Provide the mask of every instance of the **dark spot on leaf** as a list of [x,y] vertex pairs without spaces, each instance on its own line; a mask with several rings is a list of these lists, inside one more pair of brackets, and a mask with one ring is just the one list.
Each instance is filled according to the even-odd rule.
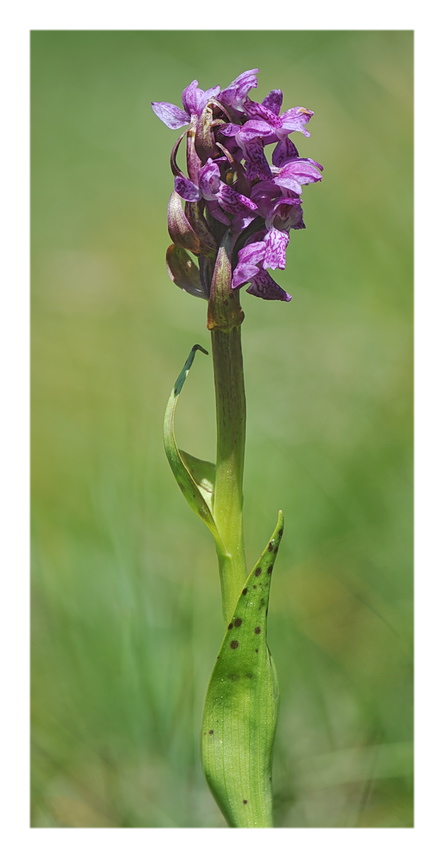
[[245,798],[243,801],[243,804],[247,804],[248,802]]
[[274,552],[277,553],[279,548],[279,546],[277,543],[274,548]]
[[214,731],[215,730],[210,729],[212,730],[209,730],[209,735],[213,735]]
[[246,678],[251,679],[253,678],[253,674],[251,673],[247,673],[246,676]]
[[257,653],[260,651],[257,649],[255,649],[255,652]]
[[279,537],[282,537],[283,533],[283,528],[281,528],[278,533]]
[[236,618],[234,622],[234,626],[236,627],[240,627],[242,623],[242,619],[240,618]]
[[254,630],[256,634],[259,634],[261,631],[261,629],[258,625]]
[[257,589],[256,585],[253,585],[253,589]]
[[255,572],[255,576],[258,577],[261,573],[262,569],[259,567]]
[[248,588],[244,588],[242,592],[242,595],[246,595],[248,591]]
[[228,629],[231,630],[233,627],[233,623],[231,623],[228,625]]
[[274,546],[273,547],[273,543],[270,541],[268,545],[268,551],[272,551]]
[[236,649],[239,645],[238,641],[237,640],[233,640],[230,642],[230,646],[232,649]]
[[267,573],[270,574],[271,574],[273,570],[273,566],[271,565],[270,565],[267,570]]

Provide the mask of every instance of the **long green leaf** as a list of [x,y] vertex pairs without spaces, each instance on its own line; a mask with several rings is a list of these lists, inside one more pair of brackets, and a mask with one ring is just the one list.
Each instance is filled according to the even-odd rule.
[[270,586],[273,568],[283,531],[283,516],[281,511],[272,538],[246,581],[219,652],[209,685],[204,710],[202,733],[202,749],[204,769],[211,790],[230,827],[272,827],[271,757],[276,725],[279,693],[276,672],[267,644],[267,618]]
[[206,524],[212,533],[216,541],[220,546],[220,539],[212,512],[212,500],[215,468],[214,464],[196,458],[178,448],[175,437],[174,426],[175,411],[179,395],[192,365],[197,349],[205,354],[209,353],[199,345],[194,345],[176,381],[168,401],[164,421],[164,444],[167,457],[172,470],[178,484],[186,499],[192,508]]

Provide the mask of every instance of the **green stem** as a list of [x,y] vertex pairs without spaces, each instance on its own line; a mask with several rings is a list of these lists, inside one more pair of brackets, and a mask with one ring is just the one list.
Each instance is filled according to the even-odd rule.
[[212,504],[212,514],[217,536],[216,543],[222,592],[223,612],[227,629],[209,684],[203,718],[202,745],[204,770],[211,789],[229,825],[235,827],[272,827],[271,756],[277,713],[278,690],[275,670],[266,643],[266,622],[269,590],[275,555],[282,533],[282,515],[274,534],[249,577],[246,568],[243,535],[243,478],[246,428],[246,411],[241,343],[241,325],[243,317],[238,290],[232,290],[231,261],[235,236],[228,230],[219,248],[212,277],[208,313],[208,327],[211,331],[216,399],[217,453]]
[[247,575],[243,535],[243,480],[246,422],[246,410],[240,324],[229,329],[215,328],[211,331],[216,401],[217,453],[213,513],[223,547],[218,550],[218,555],[224,618],[230,620]]

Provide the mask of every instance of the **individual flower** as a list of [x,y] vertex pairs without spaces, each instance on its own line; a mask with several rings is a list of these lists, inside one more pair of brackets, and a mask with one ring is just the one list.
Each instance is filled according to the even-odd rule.
[[285,162],[282,167],[272,167],[273,178],[272,180],[274,184],[298,194],[302,194],[302,185],[320,181],[322,177],[320,173],[323,169],[321,165],[309,158],[297,158]]
[[171,129],[177,129],[190,123],[192,116],[199,116],[210,99],[216,97],[220,91],[220,87],[216,86],[204,91],[198,87],[198,81],[194,80],[183,90],[182,95],[183,110],[175,105],[167,102],[150,102],[154,113]]
[[182,92],[183,109],[173,104],[165,102],[150,102],[154,113],[170,128],[175,130],[190,123],[193,116],[199,117],[210,99],[217,98],[224,104],[238,110],[242,110],[245,98],[252,87],[257,87],[256,75],[259,70],[255,69],[242,73],[221,93],[219,85],[204,91],[199,88],[197,80],[192,81]]
[[285,248],[289,240],[288,233],[281,233],[284,243],[283,245],[279,237],[277,245],[275,241],[278,230],[271,230],[266,235],[264,240],[252,241],[240,249],[238,255],[238,263],[233,272],[232,288],[236,289],[250,282],[250,287],[246,290],[255,296],[270,300],[290,301],[292,297],[279,286],[264,268],[285,268]]
[[[278,161],[282,160],[282,151],[285,157],[298,156],[297,148],[288,139],[288,135],[296,130],[301,132],[307,137],[311,136],[305,127],[313,115],[313,111],[300,107],[291,108],[280,116],[279,113],[283,98],[281,90],[272,90],[261,103],[254,102],[247,97],[244,101],[243,109],[247,120],[242,124],[228,123],[220,128],[220,133],[228,137],[235,137],[237,143],[247,158],[248,150],[252,143],[261,139],[263,145],[276,142],[279,144],[276,148]],[[273,158],[273,163],[277,163]]]
[[290,108],[280,116],[279,113],[283,98],[281,90],[274,90],[267,96],[261,104],[246,98],[244,104],[244,110],[249,120],[259,120],[268,126],[268,133],[272,135],[275,134],[278,139],[282,139],[287,135],[295,131],[300,131],[304,136],[309,137],[311,133],[306,130],[306,126],[313,115],[313,111],[309,110],[303,107]]
[[219,165],[209,157],[206,163],[199,171],[197,185],[190,180],[182,176],[175,176],[175,190],[185,201],[196,202],[202,198],[208,202],[210,211],[215,213],[215,207],[210,203],[217,203],[224,212],[242,217],[248,217],[252,212],[257,210],[257,205],[253,200],[237,192],[232,186],[225,183],[221,180]]

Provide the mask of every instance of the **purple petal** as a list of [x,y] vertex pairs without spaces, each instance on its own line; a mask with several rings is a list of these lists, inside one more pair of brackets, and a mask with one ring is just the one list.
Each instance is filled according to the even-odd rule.
[[220,86],[216,85],[218,86],[212,87],[210,88],[203,93],[205,97],[205,99],[204,104],[208,102],[210,99],[219,97],[220,91]]
[[280,115],[279,114],[283,99],[283,94],[281,90],[273,90],[262,100],[262,105],[272,112],[276,115]]
[[231,137],[236,135],[241,129],[242,126],[231,123],[226,124],[218,127],[219,132],[225,136]]
[[206,164],[199,170],[199,187],[203,197],[207,200],[216,200],[220,184],[220,170],[218,164],[214,162],[211,158],[208,158]]
[[238,235],[242,232],[255,220],[257,216],[257,212],[251,212],[246,216],[237,214],[233,217],[231,225],[231,229],[234,234]]
[[182,91],[182,101],[185,109],[190,115],[193,114],[200,115],[203,109],[211,97],[218,95],[221,87],[213,87],[206,91],[204,91],[198,87],[198,81],[194,80]]
[[267,228],[274,226],[279,230],[300,229],[305,228],[300,198],[283,197],[277,200],[266,221]]
[[273,128],[280,128],[282,124],[281,119],[271,110],[262,104],[257,103],[247,98],[244,104],[244,110],[249,119],[261,119],[267,122]]
[[190,116],[178,107],[170,103],[160,102],[151,102],[152,109],[158,118],[171,129],[177,129],[190,123]]
[[219,203],[224,210],[232,214],[245,215],[247,216],[250,212],[257,209],[257,207],[255,203],[247,197],[236,192],[231,186],[221,183],[221,185],[217,197]]
[[280,171],[280,176],[284,175],[285,176],[289,175],[297,176],[301,181],[304,184],[311,182],[320,181],[322,177],[319,172],[319,168],[323,169],[310,159],[298,158],[284,165]]
[[223,224],[231,226],[230,220],[225,214],[221,208],[217,201],[211,200],[207,202],[207,208],[212,217]]
[[294,192],[298,195],[302,193],[302,187],[300,182],[296,176],[288,175],[283,176],[279,176],[275,178],[275,181],[279,186]]
[[201,198],[201,193],[198,187],[194,183],[187,179],[181,176],[177,176],[175,179],[175,189],[178,194],[184,199],[191,202],[195,202]]
[[272,154],[272,162],[275,166],[280,167],[284,165],[287,161],[299,156],[298,151],[287,135],[281,140],[279,141]]
[[282,130],[288,133],[295,131],[300,131],[307,137],[311,136],[309,132],[305,129],[305,126],[309,121],[313,115],[313,111],[308,110],[302,107],[297,107],[295,108],[291,108],[284,113],[281,118],[282,122]]
[[251,196],[255,201],[264,198],[272,199],[273,198],[281,193],[280,189],[275,183],[275,178],[268,180],[259,182],[252,187]]
[[255,242],[252,242],[239,250],[238,257],[238,262],[243,264],[246,263],[255,264],[261,262],[264,257],[266,247],[264,241],[259,241]]
[[247,178],[251,180],[257,178],[265,180],[271,178],[271,170],[264,153],[264,149],[263,145],[258,138],[254,138],[245,146],[245,168]]
[[[251,193],[251,197],[258,207],[258,211],[263,218],[267,218],[274,207],[274,202],[276,198],[282,198],[284,191],[272,180],[268,181],[259,182],[253,186]],[[288,190],[287,194],[291,193]]]
[[315,166],[318,170],[323,171],[323,166],[314,160],[310,158],[299,158],[298,160],[301,162],[307,162],[307,163]]
[[229,86],[220,93],[219,100],[226,105],[231,106],[242,111],[244,100],[250,89],[257,87],[257,81],[256,76],[259,70],[253,69],[240,74],[236,79],[229,84]]
[[275,183],[282,187],[288,188],[298,194],[302,193],[302,185],[319,181],[323,178],[314,164],[308,159],[296,159],[282,166],[279,172],[274,178]]
[[276,268],[284,269],[286,264],[285,252],[289,241],[289,237],[288,233],[282,231],[272,227],[267,234],[265,241],[265,253],[263,261],[263,268],[277,269]]
[[245,145],[248,142],[256,137],[267,137],[273,130],[268,122],[258,119],[256,120],[248,120],[241,128],[236,137],[239,141],[241,145]]
[[191,117],[191,114],[199,114],[198,105],[200,97],[203,93],[201,89],[199,89],[197,80],[193,80],[182,92],[182,102],[185,110]]
[[246,291],[251,294],[266,300],[271,300],[290,301],[292,296],[285,292],[271,277],[266,271],[260,271],[254,278]]
[[234,270],[232,280],[232,288],[235,289],[245,284],[254,278],[259,272],[259,267],[252,263],[239,263]]

